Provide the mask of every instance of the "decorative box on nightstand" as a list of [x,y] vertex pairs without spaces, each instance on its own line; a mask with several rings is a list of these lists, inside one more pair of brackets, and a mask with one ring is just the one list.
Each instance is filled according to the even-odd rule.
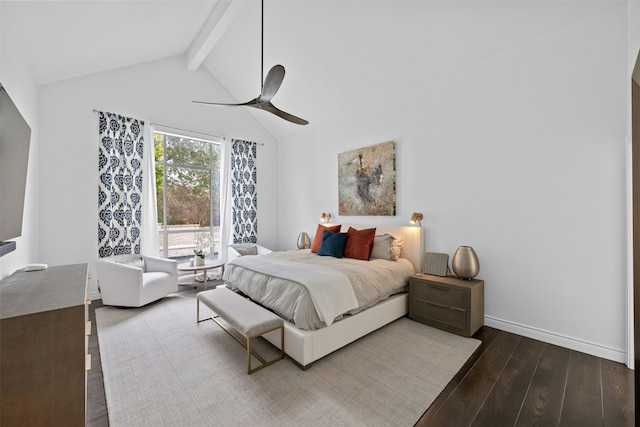
[[427,275],[411,276],[409,283],[409,316],[413,320],[451,332],[468,337],[472,336],[483,324],[484,316],[484,281],[475,279],[469,280],[464,280],[451,276],[444,277]]

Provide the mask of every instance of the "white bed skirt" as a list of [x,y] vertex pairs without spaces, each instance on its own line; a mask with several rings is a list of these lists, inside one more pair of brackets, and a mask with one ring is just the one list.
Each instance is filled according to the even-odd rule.
[[[405,316],[408,312],[408,292],[395,295],[380,303],[357,314],[346,317],[330,326],[311,331],[299,329],[289,322],[285,322],[285,353],[295,361],[304,369],[308,367],[315,361],[373,331],[401,317]],[[280,349],[280,333],[272,332],[264,335],[267,340]]]

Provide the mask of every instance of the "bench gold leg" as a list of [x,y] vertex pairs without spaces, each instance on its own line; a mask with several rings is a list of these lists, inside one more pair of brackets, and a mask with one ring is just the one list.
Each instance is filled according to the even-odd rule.
[[[250,375],[252,373],[251,366],[251,360],[252,350],[251,348],[252,338],[247,338],[247,373]],[[264,366],[264,361],[263,364]]]
[[[262,334],[247,338],[247,346],[246,344],[247,351],[248,371],[247,371],[249,375],[280,360],[284,359],[285,355],[284,327],[285,326],[280,326],[270,330],[266,331]],[[253,338],[260,336],[278,329],[280,329],[281,333],[281,352],[280,356],[268,362],[267,362],[255,352],[251,350],[251,342]],[[251,366],[251,355],[254,355],[262,364],[256,368],[252,369]]]
[[196,299],[197,308],[196,315],[197,319],[197,323],[200,323],[204,321],[212,319],[212,317],[208,317],[203,319],[200,318],[200,300]]
[[[285,353],[284,326],[280,326],[266,331],[261,334],[249,337],[246,337],[246,343],[241,340],[219,321],[219,316],[216,315],[202,319],[199,318],[199,312],[198,315],[198,322],[202,322],[208,320],[212,320],[222,329],[242,346],[247,349],[247,357],[248,375],[285,358]],[[280,357],[277,358],[268,362],[251,348],[252,339],[276,330],[281,329],[281,352]],[[262,363],[259,367],[251,369],[251,356],[255,357]]]
[[[260,334],[249,337],[246,337],[246,344],[235,335],[224,325],[218,320],[219,316],[215,315],[201,319],[200,316],[200,300],[196,298],[197,309],[196,311],[197,323],[200,323],[209,320],[213,321],[229,335],[245,348],[247,349],[247,370],[248,374],[251,374],[278,361],[284,359],[285,355],[285,347],[284,326],[280,326],[266,331]],[[268,362],[258,354],[252,350],[252,339],[276,330],[280,328],[281,336],[281,352],[280,357],[277,358]],[[252,355],[258,359],[261,363],[259,367],[251,369],[251,359]]]

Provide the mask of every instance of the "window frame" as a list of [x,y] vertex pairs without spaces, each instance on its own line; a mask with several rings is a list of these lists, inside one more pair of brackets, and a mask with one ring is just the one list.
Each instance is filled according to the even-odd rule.
[[[188,133],[179,133],[167,131],[160,129],[152,129],[152,138],[155,146],[155,138],[157,134],[163,135],[162,142],[162,148],[163,152],[161,161],[157,161],[154,155],[154,167],[160,165],[163,171],[162,190],[162,203],[163,213],[162,218],[158,217],[158,232],[162,238],[158,250],[161,257],[173,259],[186,257],[186,255],[175,256],[170,257],[169,234],[180,234],[208,232],[213,238],[215,227],[214,208],[214,174],[217,174],[219,186],[221,177],[220,162],[222,139],[212,138],[205,138],[192,135]],[[167,198],[167,186],[166,171],[170,168],[179,168],[197,171],[209,172],[210,176],[209,183],[209,220],[210,224],[207,229],[201,227],[170,231],[167,222],[168,213]],[[207,143],[209,147],[209,166],[203,166],[177,163],[173,161],[167,162],[167,139],[163,136],[168,136],[192,140]],[[214,259],[215,251],[215,246],[219,244],[219,240],[212,239],[212,244],[210,248],[210,259]],[[215,167],[215,157],[218,156],[218,168]],[[220,194],[217,194],[216,201],[220,204]],[[217,155],[214,151],[215,146],[219,146]],[[218,206],[218,212],[220,212],[220,206]]]

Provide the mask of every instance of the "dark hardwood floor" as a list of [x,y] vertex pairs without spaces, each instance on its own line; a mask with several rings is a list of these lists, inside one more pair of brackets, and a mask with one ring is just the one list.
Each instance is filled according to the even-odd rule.
[[634,426],[634,372],[622,364],[491,328],[483,326],[474,337],[481,340],[482,344],[475,356],[466,364],[416,424],[417,427],[428,426],[548,426]]
[[[484,426],[494,427],[535,425],[540,426],[634,426],[634,378],[633,371],[618,363],[484,326],[474,336],[483,342],[478,350],[417,422],[415,427],[432,426],[473,427]],[[105,427],[109,425],[95,321],[95,309],[103,306],[99,300],[91,302],[89,314],[95,328],[89,339],[89,349],[92,359],[92,369],[88,372],[87,425],[91,427]]]

